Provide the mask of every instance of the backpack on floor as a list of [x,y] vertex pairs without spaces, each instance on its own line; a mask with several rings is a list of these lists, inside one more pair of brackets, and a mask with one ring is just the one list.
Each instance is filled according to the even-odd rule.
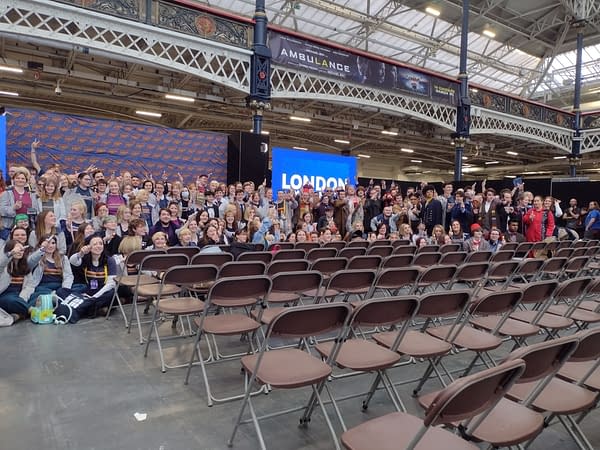
[[95,305],[95,299],[83,294],[74,293],[67,296],[64,300],[60,300],[54,311],[56,318],[55,323],[60,324],[72,323],[73,324],[78,322],[81,317],[85,317]]
[[31,308],[30,315],[32,322],[39,324],[50,324],[54,323],[55,319],[54,309],[55,309],[53,300],[59,298],[52,294],[44,294],[39,296],[36,300],[36,305]]

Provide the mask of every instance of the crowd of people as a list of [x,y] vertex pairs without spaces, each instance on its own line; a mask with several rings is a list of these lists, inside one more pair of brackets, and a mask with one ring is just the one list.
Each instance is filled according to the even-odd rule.
[[426,183],[403,192],[393,183],[387,187],[385,182],[363,186],[347,185],[317,193],[307,184],[298,192],[283,191],[275,192],[264,182],[257,186],[252,182],[226,184],[201,173],[195,180],[156,178],[149,174],[142,176],[127,171],[109,176],[94,165],[76,174],[67,173],[59,164],[41,168],[35,155],[40,142],[34,141],[31,152],[33,169],[14,165],[9,167],[6,179],[0,178],[0,247],[0,307],[16,319],[27,318],[39,295],[53,293],[64,299],[74,292],[94,300],[95,310],[108,307],[114,294],[115,280],[127,255],[136,250],[180,246],[197,246],[206,251],[222,251],[220,246],[229,245],[233,254],[249,250],[256,243],[275,250],[278,242],[317,242],[323,244],[337,240],[405,239],[416,245],[461,243],[465,251],[500,250],[505,242],[540,241],[546,239],[600,239],[600,208],[595,200],[586,207],[580,207],[574,197],[565,208],[559,200],[527,192],[522,184],[497,192],[483,183],[478,193],[473,185],[457,188],[451,183],[444,184],[442,193]]

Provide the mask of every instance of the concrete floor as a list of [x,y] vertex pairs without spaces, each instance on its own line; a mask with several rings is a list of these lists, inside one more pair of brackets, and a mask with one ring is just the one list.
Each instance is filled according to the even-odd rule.
[[[201,450],[224,449],[239,408],[239,401],[207,407],[199,366],[194,368],[189,386],[183,386],[185,369],[173,369],[161,374],[156,344],[152,346],[150,356],[145,359],[135,333],[126,334],[121,318],[114,314],[109,321],[100,318],[66,326],[40,325],[24,322],[0,330],[0,450],[21,450],[112,449]],[[317,412],[308,428],[298,428],[299,412],[263,421],[263,431],[268,449],[332,449],[333,445],[321,414]],[[367,413],[361,411],[361,398],[339,402],[348,427],[394,410],[391,403],[382,390],[376,394]],[[209,373],[216,394],[225,394],[241,388],[243,380],[238,360],[210,366]],[[259,414],[279,408],[302,404],[309,396],[308,390],[278,391],[256,397],[254,404]],[[558,424],[543,431],[530,448],[535,450],[576,449],[576,445]],[[371,378],[367,376],[337,381],[330,386],[337,396],[366,389]],[[586,418],[583,427],[594,448],[600,448],[600,412],[595,411]],[[166,359],[183,361],[189,357],[191,339],[170,341]],[[251,424],[241,426],[234,449],[257,449],[258,443]],[[415,378],[422,373],[425,365],[417,364],[394,369],[391,376],[395,380]],[[400,393],[409,411],[418,415],[422,412],[410,394],[411,384],[400,387]],[[448,367],[458,367],[468,359],[466,355],[449,357]],[[422,392],[428,392],[440,386],[431,379]],[[138,421],[133,417],[136,412],[148,414],[146,421]],[[163,325],[162,333],[171,333],[170,322]],[[243,348],[236,337],[229,346]]]

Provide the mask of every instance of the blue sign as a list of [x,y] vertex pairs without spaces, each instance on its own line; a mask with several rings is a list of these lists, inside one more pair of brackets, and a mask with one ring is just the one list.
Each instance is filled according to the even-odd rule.
[[354,184],[356,177],[356,158],[329,154],[294,150],[275,147],[272,151],[272,185],[274,193],[280,190],[301,190],[303,186],[309,184],[317,191],[322,191],[328,188],[335,189],[339,187],[343,188],[347,184]]
[[6,170],[6,115],[1,113],[0,118],[0,169],[2,172],[2,174],[5,178],[7,173]]

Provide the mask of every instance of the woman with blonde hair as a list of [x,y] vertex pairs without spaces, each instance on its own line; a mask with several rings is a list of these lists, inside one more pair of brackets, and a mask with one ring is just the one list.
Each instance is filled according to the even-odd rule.
[[131,212],[128,206],[123,204],[118,207],[116,216],[117,220],[117,235],[123,237],[128,234],[129,226],[129,222],[131,218]]
[[79,200],[72,203],[69,211],[67,215],[67,219],[65,229],[65,234],[67,246],[71,245],[73,242],[75,233],[82,224],[86,223],[87,208],[85,203],[83,200]]
[[61,195],[59,181],[55,176],[45,175],[38,180],[38,188],[33,199],[33,206],[37,211],[38,214],[48,210],[53,211],[56,216],[57,221],[66,220],[67,216],[66,207],[63,199]]
[[[65,254],[59,251],[57,236],[54,234],[42,234],[36,246],[37,249],[42,248],[42,243],[47,242],[43,255],[39,263],[32,271],[32,277],[37,285],[30,298],[30,303],[34,303],[36,298],[40,295],[49,294],[54,291],[62,298],[70,294],[74,279],[69,260]],[[50,210],[45,212],[52,213]]]
[[61,254],[66,254],[67,248],[65,233],[58,233],[57,222],[57,218],[54,212],[50,210],[45,210],[38,215],[36,220],[35,229],[29,234],[29,244],[32,248],[38,245],[39,237],[46,235],[47,236],[54,236],[56,239],[56,245]]

